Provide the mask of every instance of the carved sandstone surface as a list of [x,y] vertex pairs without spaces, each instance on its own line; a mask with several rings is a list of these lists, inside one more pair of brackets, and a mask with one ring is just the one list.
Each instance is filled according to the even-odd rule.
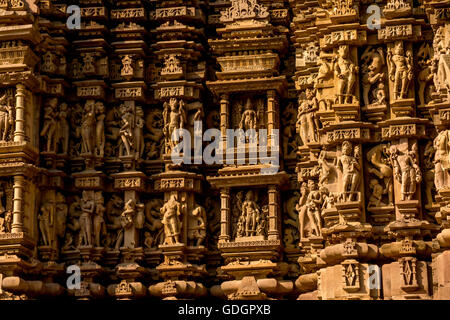
[[[241,300],[246,299],[450,299],[450,5],[444,1],[419,0],[377,1],[382,19],[367,14],[371,2],[352,0],[311,1],[299,0],[122,1],[78,0],[81,16],[80,29],[69,29],[66,0],[1,0],[0,5],[0,299],[40,299],[132,299],[157,297],[161,299],[194,299],[204,297]],[[76,267],[81,274],[79,290],[67,286],[67,269]],[[212,164],[199,156],[198,149],[218,159],[240,158],[241,162],[216,161]],[[207,128],[218,134],[201,139]],[[171,157],[179,151],[182,163]]]

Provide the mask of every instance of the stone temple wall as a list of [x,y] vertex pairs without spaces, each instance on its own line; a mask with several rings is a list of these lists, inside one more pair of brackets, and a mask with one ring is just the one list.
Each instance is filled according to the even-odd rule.
[[182,298],[259,299],[450,299],[450,1],[435,0],[99,0],[0,0],[0,299],[91,299]]

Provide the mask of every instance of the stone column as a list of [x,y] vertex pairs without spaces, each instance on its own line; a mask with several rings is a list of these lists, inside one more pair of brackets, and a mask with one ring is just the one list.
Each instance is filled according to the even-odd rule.
[[277,200],[278,195],[277,188],[275,185],[271,185],[268,190],[269,200],[268,207],[269,205],[269,215],[268,220],[269,218],[268,239],[271,240],[275,240],[281,238],[279,237],[278,218],[278,198]]
[[23,192],[25,177],[21,175],[15,175],[14,178],[13,193],[14,191],[13,204],[13,216],[12,229],[12,233],[18,233],[23,232]]
[[229,126],[228,116],[229,112],[229,95],[227,94],[222,94],[220,98],[220,126],[221,138],[223,149],[222,149],[224,154],[225,153],[226,147],[226,131]]
[[[272,140],[275,138],[273,134],[273,129],[277,129],[276,112],[276,103],[277,105],[276,96],[276,91],[274,90],[268,90],[267,93],[267,113],[268,117],[267,120],[268,142],[267,140],[268,147],[273,145],[272,144]],[[278,140],[277,143],[279,142]]]
[[226,242],[230,241],[229,222],[230,214],[230,192],[229,188],[222,188],[220,192],[221,192],[221,221],[220,219],[221,227],[221,232],[219,238],[219,242]]
[[14,141],[16,142],[20,142],[25,140],[24,122],[25,122],[25,86],[22,84],[17,84],[16,87],[16,117],[15,122]]

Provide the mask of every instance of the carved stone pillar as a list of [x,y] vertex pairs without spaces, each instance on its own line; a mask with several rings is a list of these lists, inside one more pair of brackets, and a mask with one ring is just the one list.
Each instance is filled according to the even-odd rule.
[[25,137],[25,129],[24,131],[25,123],[25,94],[26,90],[24,85],[20,83],[16,85],[16,114],[15,123],[14,140],[15,142],[19,142],[24,141]]
[[220,123],[221,141],[223,148],[223,152],[225,152],[226,148],[226,131],[229,126],[228,116],[229,114],[229,95],[227,94],[222,94],[220,98]]
[[230,203],[230,192],[229,188],[222,188],[220,192],[221,192],[221,221],[220,219],[221,227],[221,232],[219,238],[219,242],[227,242],[230,240],[229,225]]
[[269,204],[268,202],[269,210],[269,218],[268,216],[269,221],[268,238],[270,240],[276,240],[280,238],[279,228],[278,223],[278,215],[277,213],[279,209],[278,206],[277,196],[278,197],[277,187],[273,185],[271,185],[268,190],[269,198]]
[[14,176],[14,183],[13,187],[14,191],[13,206],[13,216],[12,229],[12,233],[18,233],[23,232],[23,192],[25,177],[21,175],[16,175],[18,176]]
[[[268,146],[272,146],[272,142],[275,138],[273,130],[279,127],[277,123],[277,108],[276,91],[274,90],[268,90],[267,93],[267,126],[268,140],[267,142]],[[278,145],[279,141],[274,141],[275,145]]]

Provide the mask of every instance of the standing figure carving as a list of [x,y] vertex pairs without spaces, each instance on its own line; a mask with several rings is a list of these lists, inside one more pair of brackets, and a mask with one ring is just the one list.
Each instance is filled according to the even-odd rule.
[[337,79],[337,100],[339,104],[349,103],[353,103],[353,93],[357,75],[359,68],[354,64],[349,56],[349,45],[339,45],[337,56],[335,57],[334,68],[334,72]]
[[104,199],[101,191],[97,191],[94,195],[95,208],[94,212],[93,221],[94,241],[94,245],[97,247],[101,247],[101,236],[106,236],[106,226],[104,218],[104,213],[106,209],[103,204],[104,203]]
[[85,190],[82,194],[81,205],[81,214],[79,219],[80,229],[80,241],[79,246],[92,246],[92,216],[94,212],[95,204],[94,200],[89,192]]
[[134,132],[135,144],[135,158],[138,159],[142,157],[144,150],[144,139],[143,128],[145,123],[144,118],[144,113],[142,107],[138,106],[137,105],[135,112],[136,117],[135,122]]
[[434,181],[437,191],[445,187],[445,171],[450,170],[450,130],[442,130],[438,129],[438,135],[434,140],[433,144],[435,151],[434,163],[435,165],[435,177]]
[[181,224],[179,217],[181,216],[182,210],[182,205],[178,200],[176,195],[172,194],[167,202],[163,206],[160,210],[163,216],[162,223],[164,225],[165,239],[165,244],[174,244],[179,243]]
[[189,218],[188,223],[188,239],[192,242],[193,245],[198,246],[202,245],[206,236],[206,210],[201,205],[196,204],[193,209]]
[[343,179],[343,196],[346,201],[352,201],[352,197],[358,190],[359,185],[361,176],[361,170],[359,162],[360,152],[359,146],[355,147],[354,151],[354,155],[352,155],[353,148],[352,143],[348,141],[344,141],[342,144],[342,154],[337,160],[337,167],[342,171]]
[[184,108],[184,104],[183,100],[178,101],[176,98],[171,98],[168,103],[164,103],[164,109],[163,113],[164,123],[164,131],[166,146],[166,153],[171,151],[175,145],[175,141],[178,141],[179,135],[177,129],[183,129],[186,123],[186,116]]
[[[124,104],[122,104],[120,108],[121,112],[122,125],[119,132],[123,145],[125,148],[125,155],[129,157],[132,153],[132,148],[134,148],[134,116],[132,112],[131,107]],[[123,152],[123,147],[121,153],[120,151],[120,155],[124,155]]]
[[0,98],[0,129],[1,141],[7,141],[9,138],[11,129],[14,123],[13,108],[12,100],[13,100],[12,96],[6,93]]
[[39,216],[38,215],[39,225],[39,229],[41,233],[42,242],[44,246],[50,246],[52,241],[51,234],[51,225],[52,227],[54,221],[53,212],[53,208],[50,202],[46,202],[41,208],[41,212]]
[[256,220],[260,213],[260,210],[257,204],[254,200],[253,190],[251,190],[246,193],[245,200],[242,205],[242,211],[241,215],[245,218],[245,232],[246,236],[254,236],[256,232]]
[[253,110],[250,98],[247,98],[245,109],[245,110],[242,114],[241,119],[239,124],[239,128],[245,130],[243,131],[252,130],[250,129],[256,130],[257,128],[257,114],[255,110]]
[[105,116],[106,118],[105,112],[105,108],[102,102],[98,102],[95,104],[96,122],[96,129],[95,133],[96,147],[96,154],[101,157],[103,157],[104,153],[105,143]]
[[82,119],[81,129],[82,147],[82,153],[89,154],[93,154],[93,146],[95,127],[95,104],[93,100],[88,100],[85,105],[84,111]]
[[401,200],[411,200],[416,190],[416,184],[420,182],[422,178],[421,172],[416,160],[416,150],[417,146],[415,143],[412,148],[412,151],[408,151],[401,153],[396,146],[391,146],[390,149],[391,160],[393,164],[395,178],[401,183]]
[[44,122],[43,127],[40,133],[41,136],[45,137],[46,141],[46,152],[56,152],[57,134],[57,116],[55,111],[57,103],[57,98],[53,98],[48,100],[46,105],[44,109]]
[[411,50],[407,50],[405,56],[405,50],[404,50],[402,41],[397,41],[394,46],[388,49],[387,60],[388,65],[389,69],[389,75],[390,79],[393,83],[394,93],[394,99],[402,99],[407,98],[408,91],[410,83],[412,79],[413,73],[413,61],[412,54]]
[[69,146],[70,128],[69,123],[67,119],[69,115],[69,111],[68,106],[65,102],[60,105],[59,115],[58,113],[59,123],[59,141],[61,145],[61,150],[63,154],[67,155]]

